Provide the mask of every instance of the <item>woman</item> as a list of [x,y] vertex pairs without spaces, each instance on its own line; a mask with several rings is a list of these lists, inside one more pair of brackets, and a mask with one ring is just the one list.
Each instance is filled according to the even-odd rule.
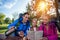
[[33,18],[32,21],[32,27],[30,27],[30,31],[38,31],[37,23],[37,19],[35,18]]
[[57,31],[56,26],[53,22],[49,22],[50,18],[50,16],[46,15],[43,17],[43,21],[39,28],[39,30],[43,30],[43,39],[46,40],[58,40],[57,35]]

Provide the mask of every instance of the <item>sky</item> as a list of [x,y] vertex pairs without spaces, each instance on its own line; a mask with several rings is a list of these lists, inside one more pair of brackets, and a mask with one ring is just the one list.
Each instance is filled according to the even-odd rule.
[[17,15],[16,13],[21,13],[26,12],[26,8],[27,4],[31,1],[29,0],[0,0],[0,13],[4,13],[6,16],[7,17],[13,18],[12,14],[16,14]]

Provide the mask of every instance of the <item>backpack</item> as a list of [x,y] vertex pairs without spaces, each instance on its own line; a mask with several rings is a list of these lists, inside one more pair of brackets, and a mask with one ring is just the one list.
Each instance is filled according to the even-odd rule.
[[13,28],[16,29],[10,33],[6,33],[10,30],[8,30],[5,32],[5,36],[8,36],[15,32],[15,35],[17,35],[17,29],[20,24],[20,18],[22,18],[23,14],[21,13],[19,14],[18,23],[14,26],[17,26]]

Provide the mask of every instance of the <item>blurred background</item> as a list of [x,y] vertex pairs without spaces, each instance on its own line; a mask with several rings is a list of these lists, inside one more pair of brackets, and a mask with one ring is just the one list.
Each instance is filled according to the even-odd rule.
[[[7,26],[15,20],[18,19],[19,15],[19,14],[23,13],[22,14],[25,12],[29,12],[30,14],[30,19],[35,18],[33,17],[37,18],[38,22],[37,20],[38,24],[37,25],[39,26],[42,20],[41,21],[42,15],[43,17],[46,13],[46,15],[50,15],[52,17],[57,17],[57,19],[60,15],[60,0],[0,0],[0,34],[4,34],[7,29]],[[60,38],[60,34],[57,30],[58,34],[59,39]]]

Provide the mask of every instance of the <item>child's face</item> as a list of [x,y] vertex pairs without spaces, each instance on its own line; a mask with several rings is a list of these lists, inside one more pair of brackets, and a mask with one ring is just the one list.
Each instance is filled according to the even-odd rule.
[[18,33],[20,37],[24,37],[24,33],[25,32],[21,31]]
[[36,20],[32,20],[32,26],[36,26],[37,25],[37,21]]

